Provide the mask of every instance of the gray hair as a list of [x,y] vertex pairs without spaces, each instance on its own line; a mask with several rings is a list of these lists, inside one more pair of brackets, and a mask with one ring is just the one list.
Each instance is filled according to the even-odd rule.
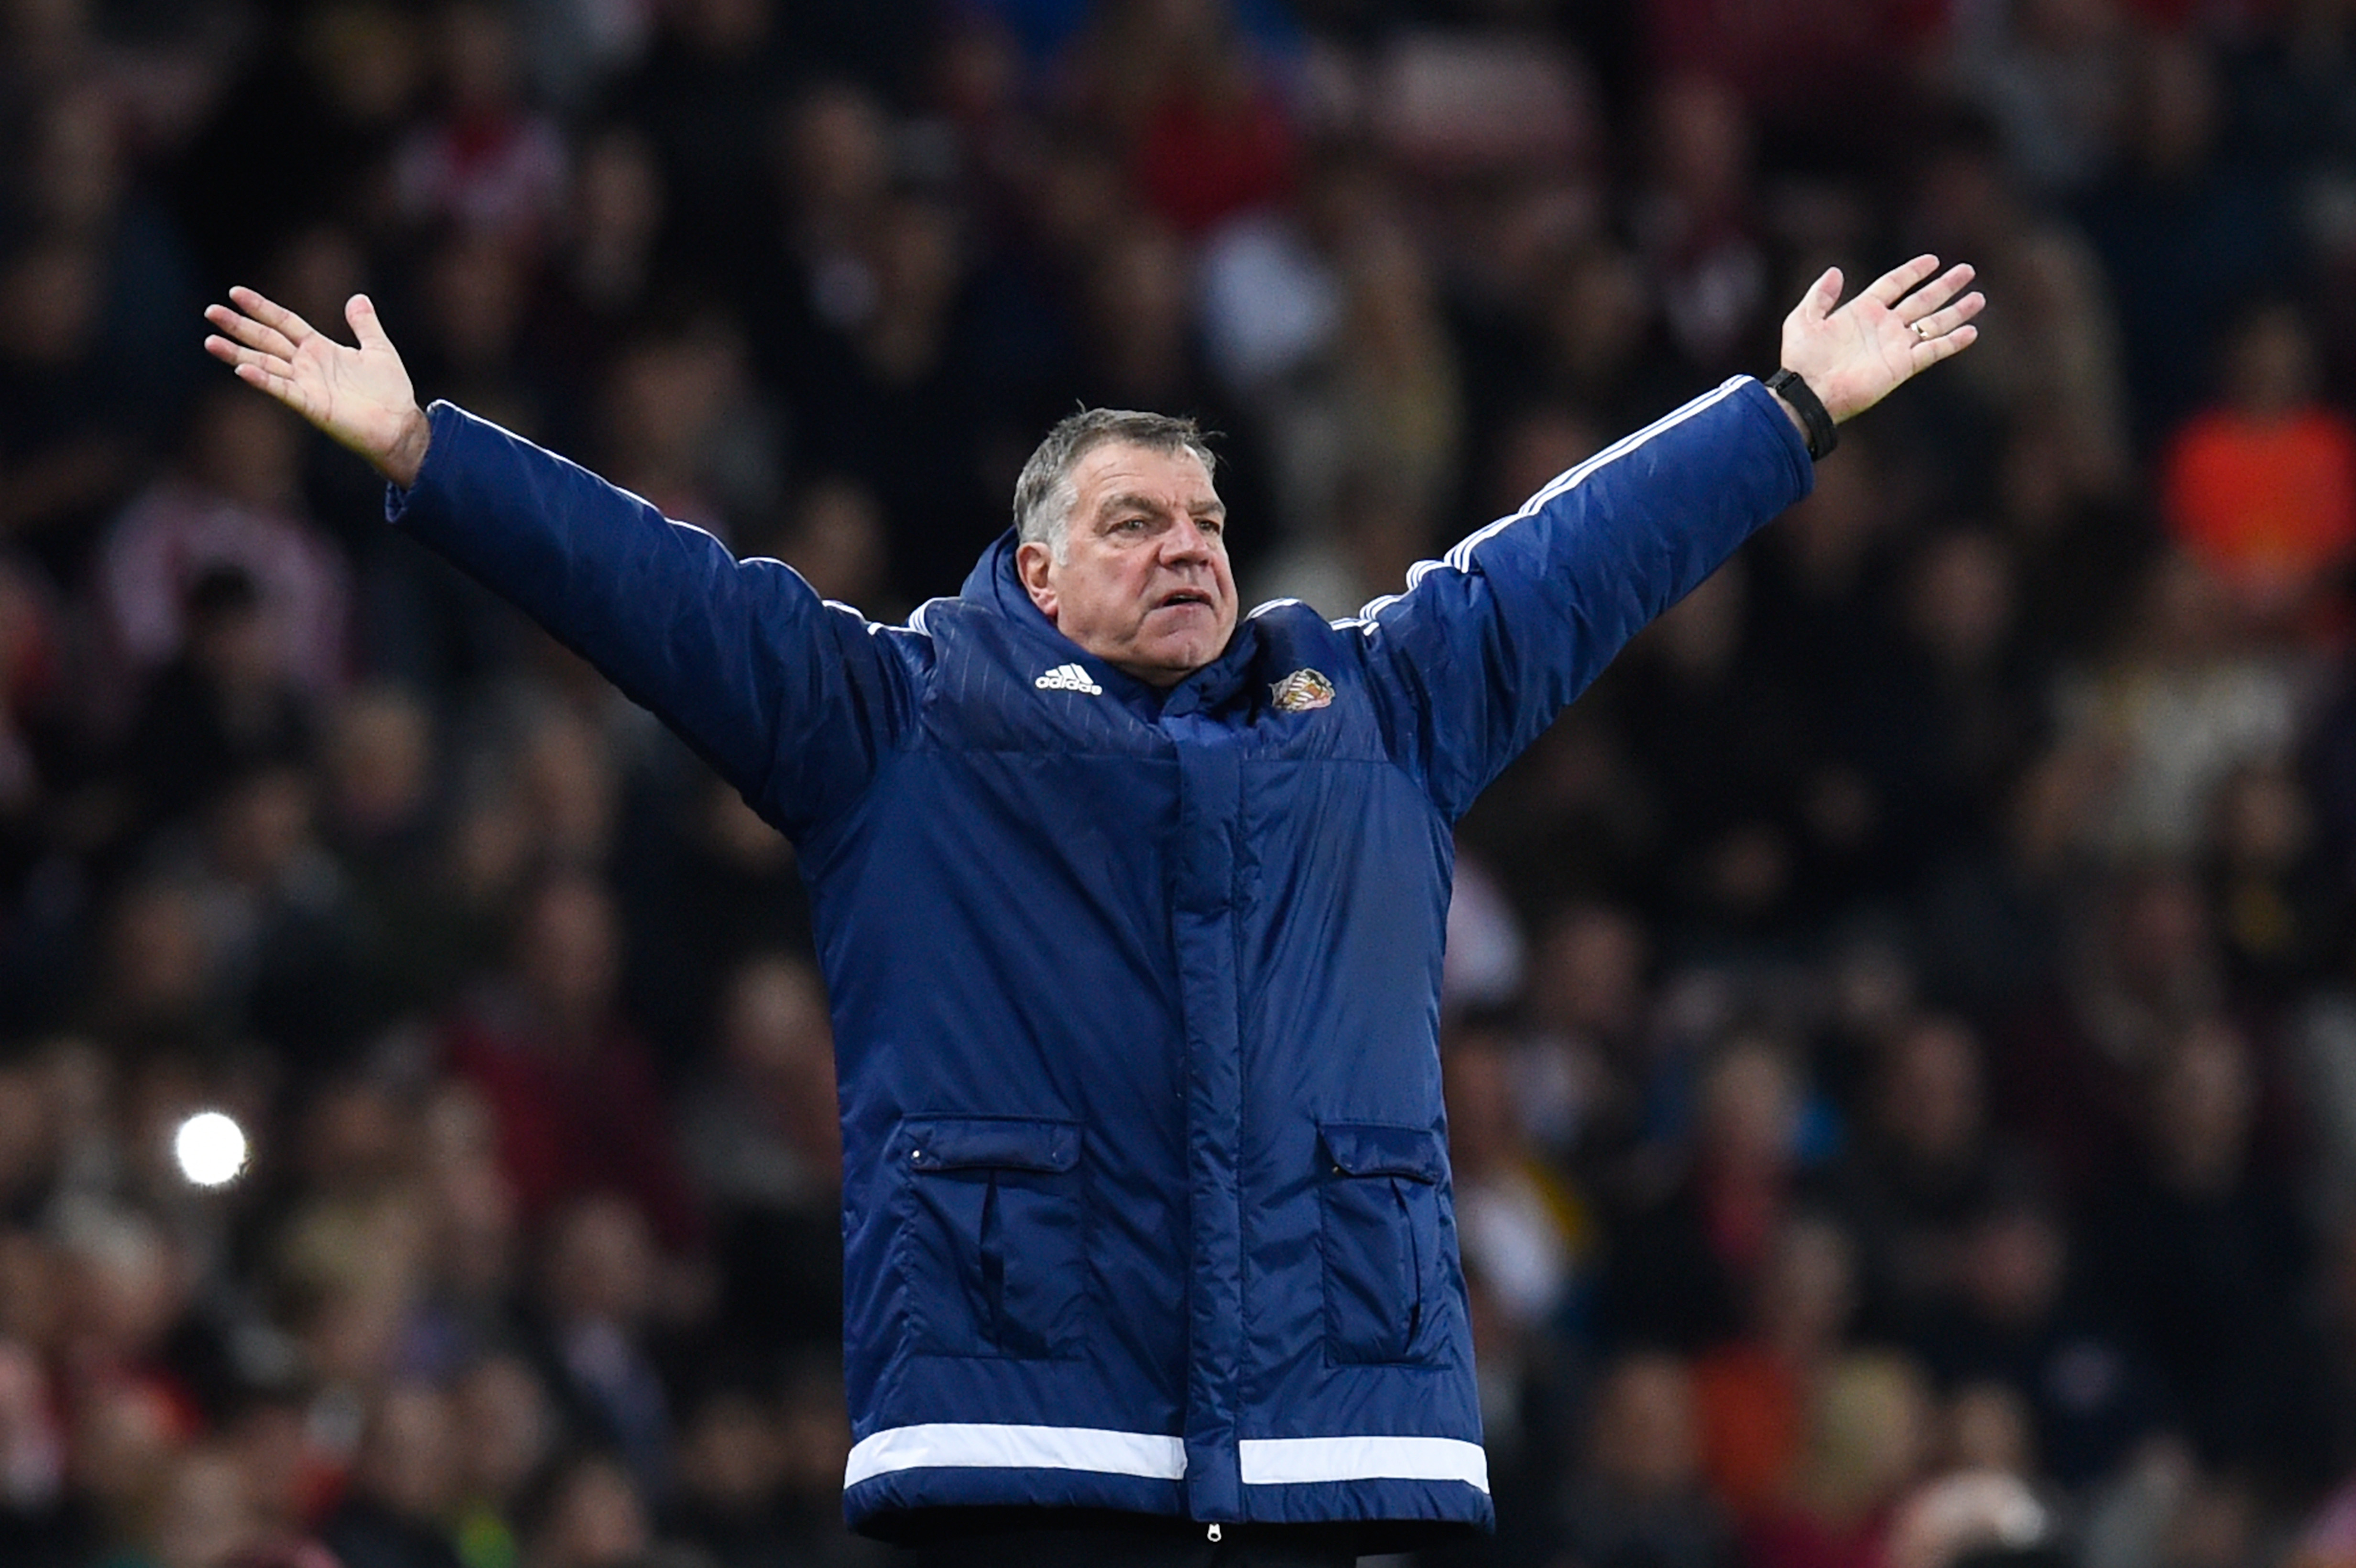
[[1059,562],[1066,558],[1070,521],[1078,499],[1073,473],[1081,460],[1096,447],[1110,443],[1131,444],[1167,453],[1186,453],[1199,460],[1207,473],[1215,473],[1215,459],[1205,433],[1194,419],[1125,410],[1087,409],[1061,420],[1040,443],[1023,468],[1013,494],[1013,519],[1020,541],[1044,543]]

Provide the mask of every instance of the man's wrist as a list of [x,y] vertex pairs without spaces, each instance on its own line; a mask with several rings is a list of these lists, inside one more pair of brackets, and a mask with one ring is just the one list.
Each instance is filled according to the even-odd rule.
[[1801,433],[1812,460],[1822,460],[1837,448],[1838,437],[1836,421],[1815,392],[1798,373],[1785,367],[1765,379],[1764,386],[1778,400]]
[[377,465],[389,483],[404,491],[413,486],[431,443],[431,421],[424,411],[412,406],[410,415],[391,447]]

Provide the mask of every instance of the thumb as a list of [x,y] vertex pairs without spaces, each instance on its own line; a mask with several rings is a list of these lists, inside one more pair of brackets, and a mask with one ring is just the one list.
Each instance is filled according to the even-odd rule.
[[379,319],[374,306],[366,294],[354,294],[348,303],[345,311],[346,317],[362,349],[391,350],[392,346]]

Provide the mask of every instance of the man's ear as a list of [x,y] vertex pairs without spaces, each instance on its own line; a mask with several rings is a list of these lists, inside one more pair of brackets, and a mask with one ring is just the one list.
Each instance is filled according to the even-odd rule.
[[1019,545],[1015,561],[1018,576],[1034,603],[1052,624],[1056,621],[1058,598],[1052,581],[1053,553],[1047,545],[1037,541],[1027,541]]

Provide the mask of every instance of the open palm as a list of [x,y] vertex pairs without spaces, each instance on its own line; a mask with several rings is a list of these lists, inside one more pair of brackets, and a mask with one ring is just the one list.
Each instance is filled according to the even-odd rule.
[[1837,421],[1861,412],[1914,375],[1971,345],[1978,330],[1969,323],[1986,304],[1982,294],[1960,293],[1975,275],[1968,265],[1956,265],[1936,277],[1938,260],[1926,254],[1890,271],[1837,310],[1843,281],[1838,268],[1826,272],[1783,324],[1782,363],[1803,377]]
[[205,316],[222,334],[206,338],[207,351],[233,367],[238,377],[281,401],[338,443],[363,456],[391,481],[404,487],[414,481],[429,431],[403,365],[366,296],[354,295],[345,312],[359,347],[345,347],[313,327],[300,316],[249,288],[231,289],[233,305],[209,306]]

